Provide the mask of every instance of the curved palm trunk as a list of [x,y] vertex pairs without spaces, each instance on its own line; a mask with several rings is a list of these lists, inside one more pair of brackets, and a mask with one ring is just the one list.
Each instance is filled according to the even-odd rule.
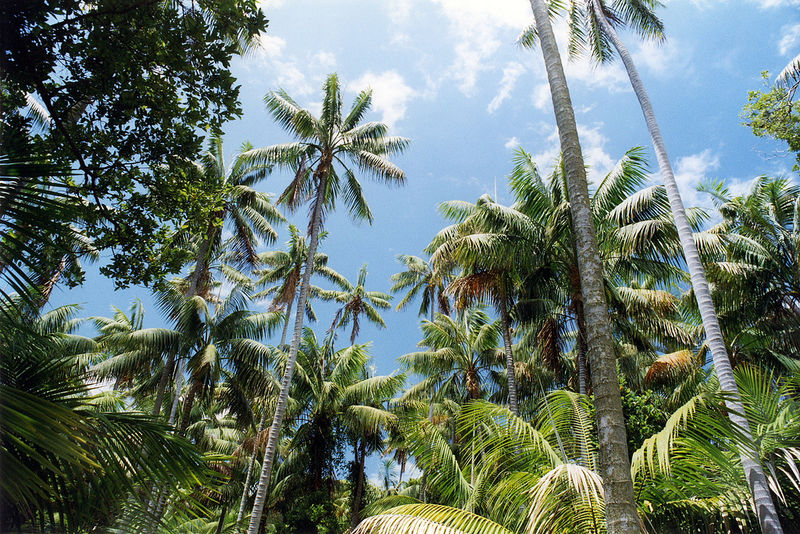
[[515,368],[510,327],[510,319],[508,311],[508,299],[504,292],[502,296],[501,319],[508,379],[509,399],[509,408],[514,415],[519,415]]
[[640,533],[641,529],[635,501],[626,440],[626,432],[621,402],[614,349],[607,306],[603,289],[603,268],[595,233],[583,160],[571,101],[560,57],[544,0],[530,0],[543,53],[558,129],[569,193],[570,209],[586,317],[588,354],[591,367],[598,427],[600,471],[605,495],[607,525],[609,534]]
[[[678,188],[650,99],[629,52],[606,17],[602,7],[597,0],[592,0],[592,6],[604,32],[608,35],[622,60],[640,105],[652,140],[685,257],[715,367],[721,388],[728,396],[726,403],[730,420],[752,441],[752,435],[746,418],[729,358],[711,296],[710,290]],[[783,533],[762,466],[757,460],[757,452],[750,447],[741,451],[741,458],[746,478],[751,490],[756,511],[762,531],[766,534]]]
[[257,454],[257,444],[266,424],[267,414],[266,405],[263,409],[254,444],[254,449],[249,461],[240,505],[235,525],[238,528],[243,518],[249,494],[249,490],[252,480],[252,476]]
[[154,402],[153,415],[156,416],[160,415],[161,408],[163,403],[163,400],[168,382],[173,373],[175,361],[175,353],[169,353],[166,363],[159,381],[156,397]]
[[287,334],[291,316],[294,300],[294,298],[291,299],[287,305],[285,322],[281,338],[279,347],[283,347],[285,344]]
[[277,443],[286,409],[291,381],[293,376],[302,335],[305,308],[308,296],[314,259],[318,245],[320,232],[322,224],[322,211],[328,179],[327,171],[322,171],[318,186],[310,228],[311,232],[306,264],[302,277],[295,316],[295,322],[294,331],[277,405],[270,430],[257,492],[247,534],[257,534],[261,519],[266,498],[266,492],[271,474]]

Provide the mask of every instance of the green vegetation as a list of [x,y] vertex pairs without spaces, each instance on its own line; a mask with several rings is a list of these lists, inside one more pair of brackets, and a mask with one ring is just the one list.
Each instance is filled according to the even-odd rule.
[[[393,160],[410,146],[381,122],[366,122],[373,92],[365,88],[346,109],[337,74],[324,78],[319,113],[306,109],[281,88],[266,94],[267,112],[292,140],[259,148],[246,143],[227,163],[220,128],[241,113],[230,61],[247,50],[268,25],[255,0],[175,2],[121,0],[87,4],[58,0],[40,5],[11,0],[0,9],[4,39],[0,85],[0,525],[1,532],[406,533],[781,533],[800,522],[800,187],[788,178],[759,177],[740,195],[718,180],[701,186],[716,208],[684,207],[648,95],[616,29],[626,24],[645,38],[664,38],[654,1],[531,2],[538,22],[519,39],[526,47],[542,47],[563,151],[545,177],[530,154],[519,147],[506,168],[511,205],[487,195],[441,202],[442,227],[421,250],[398,255],[398,273],[381,282],[363,265],[352,282],[333,269],[338,260],[322,252],[326,221],[340,203],[356,222],[390,215],[371,212],[361,179],[403,186],[407,175]],[[600,63],[619,53],[642,108],[665,185],[652,183],[643,148],[630,148],[597,183],[589,182],[550,15],[569,14],[571,54],[587,51]],[[99,260],[101,272],[118,286],[149,285],[162,326],[148,328],[140,300],[108,317],[81,318],[78,305],[49,306],[54,287],[82,285],[85,263]],[[742,116],[756,135],[779,139],[800,154],[795,92],[798,68],[793,60],[774,86],[751,92]],[[380,376],[361,325],[385,328],[396,295],[398,311],[419,301],[417,351],[394,355],[398,370]],[[281,170],[289,179],[276,197],[262,190],[267,177]],[[302,207],[308,208],[307,233],[286,221]],[[368,464],[381,457],[380,483],[370,480]],[[126,43],[127,53],[101,44],[109,39]],[[393,295],[376,289],[389,282]]]

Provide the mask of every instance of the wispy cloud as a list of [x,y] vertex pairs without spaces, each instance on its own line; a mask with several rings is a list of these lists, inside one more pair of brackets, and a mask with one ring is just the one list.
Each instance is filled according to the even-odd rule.
[[494,113],[510,95],[516,85],[518,79],[525,71],[525,67],[521,64],[517,62],[509,62],[503,70],[503,76],[500,82],[500,86],[498,92],[490,102],[487,108],[489,113]]
[[504,143],[504,147],[508,150],[512,150],[520,146],[520,140],[515,136],[509,139]]
[[794,24],[796,25],[786,26],[782,29],[782,35],[778,45],[779,54],[784,55],[796,54],[798,51],[798,45],[800,45],[800,24]]
[[369,71],[347,85],[347,90],[355,92],[368,88],[373,89],[372,104],[373,109],[382,114],[381,121],[392,127],[397,122],[405,117],[407,109],[407,105],[410,100],[418,95],[417,91],[408,86],[402,77],[395,69],[377,74]]

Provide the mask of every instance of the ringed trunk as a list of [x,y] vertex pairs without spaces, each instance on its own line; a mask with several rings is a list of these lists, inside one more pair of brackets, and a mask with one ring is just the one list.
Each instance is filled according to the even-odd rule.
[[[712,299],[710,290],[679,191],[650,99],[631,56],[627,49],[608,20],[598,0],[592,0],[592,7],[603,30],[610,38],[622,60],[642,110],[653,144],[690,275],[693,289],[695,294],[721,389],[728,395],[726,403],[729,418],[745,435],[752,443],[752,434],[747,419],[743,416],[744,410]],[[782,534],[782,530],[764,471],[752,446],[742,448],[740,456],[747,481],[750,488],[756,512],[762,531],[766,534]]]
[[248,534],[257,534],[261,520],[266,499],[266,493],[271,473],[278,440],[288,400],[289,390],[293,376],[302,335],[305,308],[308,296],[314,259],[319,241],[319,235],[322,224],[322,207],[324,202],[328,179],[327,169],[324,169],[320,176],[310,228],[311,233],[306,263],[301,282],[297,305],[298,311],[295,315],[295,323],[292,341],[276,408],[270,430],[256,496],[248,530]]
[[530,0],[546,68],[559,135],[569,195],[571,217],[586,317],[588,356],[592,371],[599,439],[599,462],[605,496],[607,522],[609,534],[640,534],[641,528],[635,501],[626,440],[626,432],[616,369],[616,361],[607,306],[603,289],[603,267],[596,238],[588,191],[584,162],[581,151],[574,114],[560,56],[544,0]]

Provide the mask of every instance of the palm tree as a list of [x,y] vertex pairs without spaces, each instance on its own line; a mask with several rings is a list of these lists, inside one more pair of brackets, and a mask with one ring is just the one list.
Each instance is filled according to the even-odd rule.
[[445,293],[445,289],[451,276],[451,270],[439,268],[435,271],[431,263],[414,255],[398,255],[397,260],[408,270],[391,275],[392,286],[390,291],[394,293],[407,289],[408,291],[397,305],[396,310],[401,310],[419,295],[422,295],[418,316],[424,316],[430,313],[430,321],[434,321],[437,307],[440,313],[449,314],[450,310],[449,300]]
[[[589,26],[587,31],[573,32],[573,38],[589,35],[590,50],[595,60],[604,61],[612,59],[609,43],[619,54],[641,107],[655,151],[682,247],[717,375],[723,390],[730,394],[729,405],[729,416],[734,423],[739,424],[746,433],[750,432],[747,420],[741,415],[743,411],[732,369],[705,273],[692,232],[692,227],[688,219],[652,104],[631,55],[614,28],[614,24],[626,24],[645,37],[663,38],[663,25],[651,10],[658,4],[653,1],[626,1],[615,4],[614,8],[605,5],[604,0],[590,0],[579,7],[587,9],[582,18]],[[750,484],[763,531],[767,533],[778,533],[782,531],[762,466],[747,451],[743,451],[741,457],[746,476]],[[542,36],[542,30],[537,16],[537,32]]]
[[488,195],[483,195],[474,205],[465,202],[445,203],[440,208],[443,213],[457,219],[459,224],[446,228],[435,237],[429,248],[432,252],[432,263],[458,263],[463,270],[448,287],[447,291],[453,294],[457,308],[462,309],[478,301],[487,300],[493,304],[500,315],[506,363],[509,408],[515,415],[519,413],[514,356],[512,348],[511,313],[517,285],[516,275],[521,269],[524,262],[530,258],[532,247],[528,246],[528,240],[538,232],[532,222],[520,213],[498,204]]
[[720,322],[727,337],[732,358],[738,362],[747,360],[789,376],[798,369],[796,348],[800,342],[798,323],[800,283],[797,260],[800,249],[800,204],[800,188],[783,178],[762,177],[756,179],[746,195],[733,197],[722,182],[703,188],[711,193],[723,218],[717,229],[724,238],[724,247],[706,262],[709,275],[714,284],[714,299],[718,306]]
[[88,366],[101,347],[93,340],[74,333],[81,323],[76,317],[78,306],[62,306],[43,314],[36,311],[19,313],[21,303],[2,300],[0,306],[0,407],[3,419],[1,441],[4,475],[0,483],[0,503],[3,513],[0,529],[17,531],[26,523],[34,526],[37,519],[41,530],[79,532],[116,523],[119,530],[133,531],[133,524],[126,523],[119,513],[125,507],[127,516],[139,522],[151,520],[145,515],[146,495],[142,490],[155,484],[177,494],[197,484],[209,482],[202,459],[185,441],[173,435],[165,424],[142,412],[122,411],[122,397],[114,393],[103,394],[93,390],[94,380]]
[[[294,178],[279,199],[293,209],[310,200],[309,246],[296,309],[305,311],[316,252],[325,214],[333,208],[336,197],[342,193],[352,217],[372,221],[372,215],[355,174],[345,163],[349,160],[379,180],[392,184],[404,183],[405,176],[402,170],[390,162],[387,158],[402,151],[408,144],[408,139],[387,136],[387,126],[381,123],[360,124],[371,103],[371,90],[363,91],[357,96],[349,114],[343,118],[339,78],[333,74],[326,78],[321,116],[317,118],[309,111],[302,108],[283,90],[268,93],[265,100],[268,108],[274,119],[295,136],[299,141],[249,151],[246,155],[249,161],[278,164],[291,169],[295,172]],[[271,427],[248,533],[256,534],[260,523],[276,448],[302,335],[304,313],[296,313],[294,331],[277,406]]]
[[[641,149],[635,148],[628,151],[600,182],[589,200],[597,230],[598,245],[602,253],[604,284],[616,341],[634,346],[640,352],[654,356],[655,352],[693,345],[694,337],[678,319],[678,299],[673,293],[676,285],[685,282],[685,274],[680,268],[680,250],[663,186],[646,187],[647,169]],[[510,180],[516,202],[510,212],[534,221],[544,221],[536,232],[528,231],[526,249],[537,254],[536,260],[519,264],[530,268],[519,269],[521,289],[516,311],[524,332],[523,345],[535,345],[543,361],[559,376],[560,354],[571,330],[574,334],[578,391],[583,394],[588,392],[585,361],[587,332],[574,233],[569,223],[570,199],[562,166],[557,162],[548,178],[542,179],[530,155],[520,148],[516,153]],[[696,213],[692,223],[699,224],[702,219]]]
[[421,399],[449,400],[459,403],[481,398],[493,370],[503,362],[503,352],[498,346],[498,340],[501,334],[499,321],[492,321],[481,306],[473,306],[458,312],[456,319],[443,314],[437,315],[435,322],[424,321],[422,325],[423,338],[419,344],[423,350],[401,356],[400,361],[409,372],[423,376],[422,381],[408,389],[403,395],[402,400]]
[[560,140],[571,207],[571,213],[587,327],[587,352],[591,368],[596,402],[600,450],[600,469],[606,496],[608,529],[611,534],[640,532],[630,474],[627,468],[629,464],[625,429],[611,328],[602,280],[602,264],[591,213],[585,167],[579,141],[576,122],[562,63],[549,17],[547,4],[542,0],[530,0],[545,63]]
[[327,337],[320,345],[312,331],[306,328],[298,359],[298,375],[293,385],[292,396],[300,410],[295,416],[298,424],[292,431],[287,456],[276,472],[276,481],[282,488],[300,486],[314,490],[326,488],[330,498],[333,488],[335,452],[340,446],[334,433],[340,432],[353,444],[355,484],[351,494],[353,499],[352,516],[353,526],[359,522],[360,502],[363,494],[365,461],[368,453],[381,447],[383,433],[397,417],[383,407],[401,389],[405,379],[404,375],[369,376],[366,369],[370,361],[368,345],[351,344],[348,348],[334,350],[332,336]]
[[128,314],[117,308],[112,318],[96,317],[91,318],[100,334],[96,339],[102,349],[104,357],[92,367],[92,373],[103,379],[114,378],[116,388],[126,389],[140,404],[155,389],[152,412],[154,416],[160,415],[167,385],[174,372],[175,359],[183,347],[183,333],[167,328],[143,328],[144,310],[141,302],[137,298],[131,305]]
[[[216,205],[209,207],[207,212],[203,213],[204,220],[196,224],[206,227],[201,234],[195,237],[196,249],[193,259],[195,265],[189,275],[185,292],[188,297],[199,295],[208,301],[211,293],[211,270],[213,260],[226,256],[231,265],[255,267],[259,260],[256,250],[260,239],[269,244],[274,242],[277,236],[272,224],[286,220],[272,204],[268,194],[254,190],[253,186],[267,177],[271,170],[271,165],[255,162],[244,156],[252,146],[244,144],[241,152],[235,156],[230,168],[226,165],[221,137],[214,137],[210,140],[209,149],[196,164],[206,187],[212,190]],[[223,239],[223,227],[227,224],[234,234],[228,239]]]
[[[272,295],[271,309],[284,308],[286,320],[279,346],[284,346],[293,308],[301,278],[302,270],[308,255],[308,249],[305,239],[294,225],[289,225],[290,238],[288,242],[286,251],[281,250],[271,251],[259,254],[259,261],[268,267],[256,271],[258,278],[255,284],[257,288],[270,284],[275,284],[254,295],[253,299]],[[313,261],[314,273],[337,285],[341,288],[346,280],[338,272],[327,266],[328,256],[322,252],[317,252]],[[313,310],[308,302],[305,314],[311,320],[316,320]],[[316,296],[320,290],[312,286],[309,291]],[[326,232],[321,232],[320,240],[327,236]]]
[[342,290],[324,290],[319,293],[320,298],[341,304],[335,315],[331,326],[331,330],[349,325],[352,320],[352,326],[350,338],[350,343],[353,344],[360,331],[360,318],[363,313],[370,322],[384,329],[386,325],[377,309],[389,309],[392,296],[378,291],[369,291],[365,289],[367,269],[364,264],[359,271],[357,281],[355,285],[345,279],[342,280]]

